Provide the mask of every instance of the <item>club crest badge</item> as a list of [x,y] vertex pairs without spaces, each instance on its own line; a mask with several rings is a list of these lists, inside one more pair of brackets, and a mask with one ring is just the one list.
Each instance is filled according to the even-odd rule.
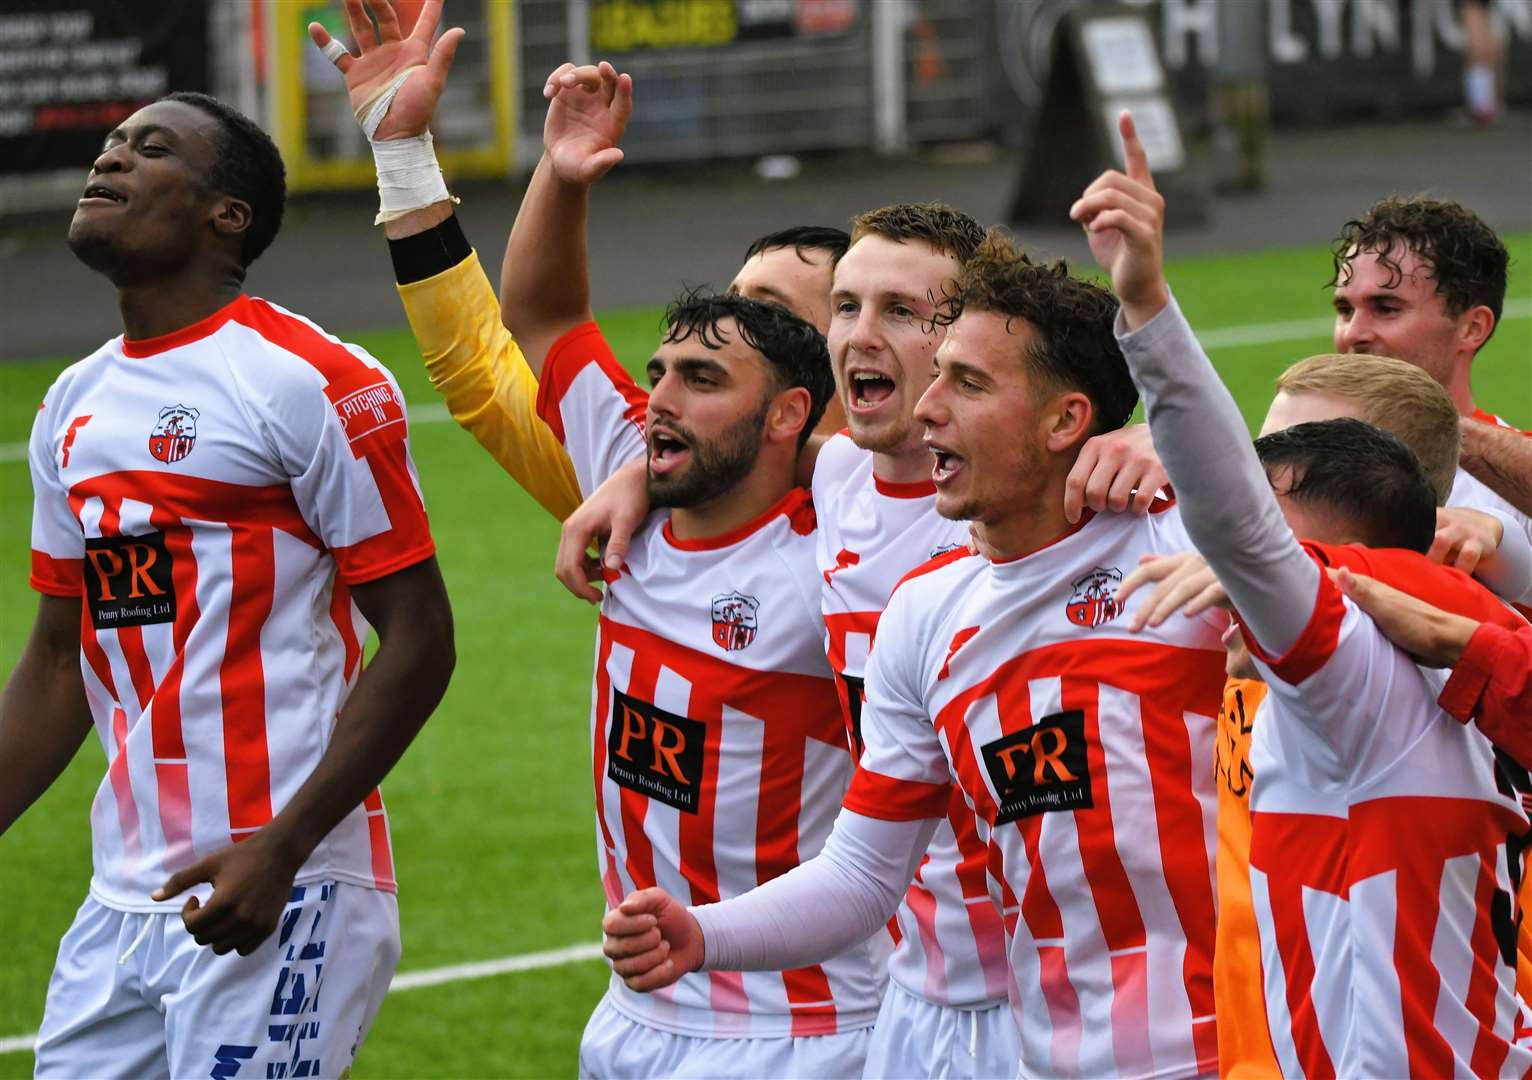
[[726,651],[740,651],[749,646],[756,637],[758,626],[757,618],[759,603],[756,599],[736,592],[715,596],[711,603],[712,636],[715,644]]
[[1072,595],[1066,606],[1066,614],[1070,622],[1080,627],[1095,627],[1115,619],[1124,609],[1114,596],[1124,577],[1119,569],[1097,567],[1072,583]]
[[148,450],[154,458],[167,464],[180,461],[191,453],[197,437],[196,422],[200,414],[198,409],[178,404],[161,409],[156,423],[148,439]]

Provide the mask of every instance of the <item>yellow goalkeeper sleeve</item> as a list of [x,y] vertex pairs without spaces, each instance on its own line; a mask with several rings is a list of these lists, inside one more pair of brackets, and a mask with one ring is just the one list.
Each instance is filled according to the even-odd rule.
[[476,438],[524,490],[561,521],[582,502],[573,467],[561,444],[535,411],[539,385],[516,342],[501,320],[498,298],[475,252],[434,276],[397,286],[412,331],[420,348],[431,383],[442,395],[453,419]]

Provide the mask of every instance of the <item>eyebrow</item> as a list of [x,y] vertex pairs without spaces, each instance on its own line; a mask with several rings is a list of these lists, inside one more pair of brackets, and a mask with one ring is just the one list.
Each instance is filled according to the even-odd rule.
[[[154,134],[167,135],[174,139],[175,135],[174,130],[164,125],[149,123],[135,128],[130,132],[134,136],[141,137]],[[108,133],[103,140],[103,145],[115,139],[129,139],[129,133],[122,126],[118,126]]]
[[655,368],[676,370],[688,373],[706,373],[724,376],[728,375],[728,367],[708,357],[681,357],[668,364],[658,355],[649,360],[646,371],[651,374]]
[[961,359],[954,359],[943,362],[933,355],[933,364],[949,376],[972,376],[984,381],[990,381],[990,374],[983,369]]

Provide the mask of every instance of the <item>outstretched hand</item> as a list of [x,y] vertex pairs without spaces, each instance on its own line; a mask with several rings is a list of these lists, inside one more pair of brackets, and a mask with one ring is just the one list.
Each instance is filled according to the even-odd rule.
[[703,936],[697,920],[686,907],[662,889],[651,888],[630,893],[617,908],[608,912],[603,920],[603,952],[611,961],[614,972],[622,978],[630,989],[645,992],[663,988],[700,967],[704,957]]
[[542,92],[550,103],[544,126],[544,149],[558,178],[569,184],[590,185],[623,160],[623,151],[618,147],[632,111],[632,76],[618,73],[610,63],[603,61],[596,65],[563,64],[550,75]]
[[1092,182],[1071,208],[1069,217],[1084,226],[1092,254],[1111,277],[1130,331],[1144,324],[1169,302],[1163,267],[1163,234],[1164,200],[1156,190],[1145,151],[1129,111],[1120,113],[1119,126],[1127,171],[1109,170]]
[[1147,601],[1141,603],[1128,625],[1130,632],[1138,633],[1146,627],[1158,627],[1178,609],[1187,618],[1195,617],[1214,607],[1229,607],[1228,596],[1205,560],[1194,551],[1165,556],[1143,555],[1139,565],[1124,580],[1116,592],[1116,601],[1122,605],[1145,584],[1154,583],[1155,587]]
[[[360,54],[353,56],[331,38],[327,30],[317,22],[309,24],[308,31],[313,42],[332,59],[345,78],[351,107],[360,115],[401,74],[412,68],[417,69],[404,80],[372,138],[377,141],[417,136],[426,132],[458,47],[466,33],[460,28],[449,29],[431,44],[441,16],[443,0],[425,0],[412,32],[405,37],[391,0],[343,0],[347,22]],[[376,34],[366,12],[370,9],[377,17]]]

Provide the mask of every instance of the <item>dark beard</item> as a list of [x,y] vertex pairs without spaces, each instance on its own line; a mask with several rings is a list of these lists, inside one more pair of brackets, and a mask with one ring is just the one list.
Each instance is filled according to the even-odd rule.
[[759,455],[768,402],[755,415],[741,420],[709,443],[695,442],[683,428],[678,433],[683,435],[691,448],[692,461],[680,476],[656,478],[652,473],[648,475],[646,487],[651,507],[690,508],[710,501],[728,492],[749,474]]

